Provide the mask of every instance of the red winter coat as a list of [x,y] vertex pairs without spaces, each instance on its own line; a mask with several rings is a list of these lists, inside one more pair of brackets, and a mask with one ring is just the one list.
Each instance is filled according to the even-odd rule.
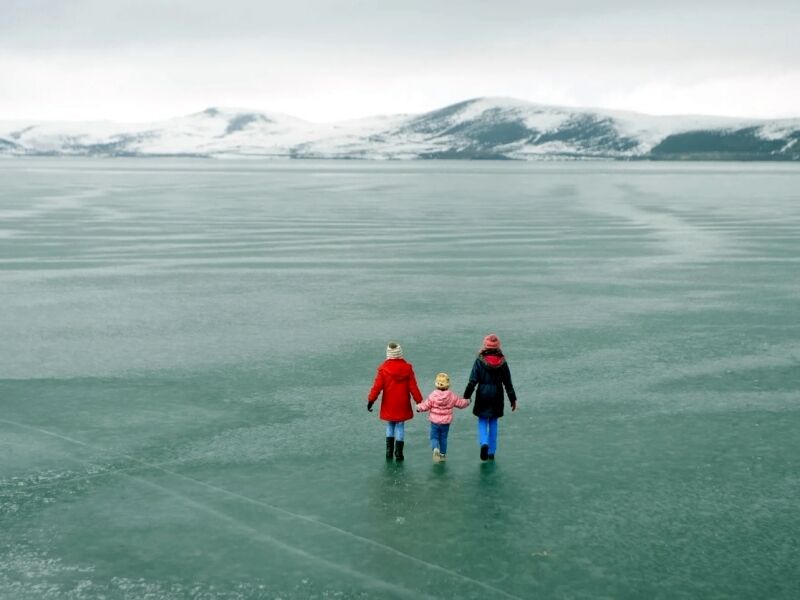
[[380,419],[387,421],[405,421],[413,418],[413,413],[410,402],[411,396],[418,405],[422,400],[422,396],[415,378],[412,365],[401,358],[388,359],[378,367],[376,376],[367,401],[374,402],[382,391],[382,395],[380,411]]

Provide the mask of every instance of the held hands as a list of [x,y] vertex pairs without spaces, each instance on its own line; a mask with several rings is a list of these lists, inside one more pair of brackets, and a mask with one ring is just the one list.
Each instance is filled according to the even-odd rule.
[[368,401],[367,407],[367,411],[372,412],[375,401],[374,400],[372,401]]

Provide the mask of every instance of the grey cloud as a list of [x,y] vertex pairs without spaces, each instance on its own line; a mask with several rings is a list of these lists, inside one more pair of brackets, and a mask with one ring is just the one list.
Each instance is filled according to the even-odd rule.
[[275,37],[313,43],[337,42],[348,45],[442,48],[501,43],[507,39],[527,39],[531,44],[583,24],[599,33],[617,30],[673,31],[679,38],[684,30],[694,36],[699,22],[706,28],[703,33],[710,41],[772,28],[775,33],[788,28],[787,20],[800,15],[796,2],[763,2],[754,7],[752,2],[712,0],[701,3],[679,0],[671,2],[667,10],[630,0],[564,0],[557,2],[450,0],[407,0],[403,1],[325,0],[286,2],[175,0],[167,2],[160,0],[4,0],[0,7],[0,47],[24,49],[85,49],[186,41]]
[[[659,97],[658,85],[672,93],[669,102],[694,111],[692,98],[721,98],[726,88],[751,99],[739,105],[741,114],[795,113],[800,73],[800,2],[785,0],[674,0],[668,4],[635,0],[561,0],[557,3],[521,0],[221,0],[0,0],[0,70],[4,79],[0,107],[18,114],[142,114],[142,104],[149,101],[149,115],[196,102],[257,105],[313,115],[313,100],[341,118],[376,112],[415,110],[476,95],[516,95],[530,100],[591,105],[609,98],[625,107],[647,111]],[[59,89],[58,107],[46,100]]]

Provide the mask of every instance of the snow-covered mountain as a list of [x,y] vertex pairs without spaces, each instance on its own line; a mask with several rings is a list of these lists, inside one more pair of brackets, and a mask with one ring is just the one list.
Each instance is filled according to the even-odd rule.
[[800,160],[800,119],[763,120],[692,116],[651,116],[638,113],[539,105],[508,98],[476,98],[423,114],[383,116],[329,124],[312,123],[286,115],[241,109],[211,108],[198,113],[161,122],[128,124],[105,122],[52,122],[30,123],[0,121],[0,156],[33,156],[37,155],[259,157],[390,159],[601,159],[702,160]]

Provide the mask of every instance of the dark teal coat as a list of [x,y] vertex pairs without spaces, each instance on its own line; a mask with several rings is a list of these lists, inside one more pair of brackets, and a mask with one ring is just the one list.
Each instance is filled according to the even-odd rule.
[[504,415],[504,387],[512,407],[517,401],[516,394],[512,384],[510,370],[504,356],[500,350],[484,350],[479,354],[474,363],[464,395],[468,400],[476,389],[476,397],[473,406],[473,414],[481,418],[498,418]]

